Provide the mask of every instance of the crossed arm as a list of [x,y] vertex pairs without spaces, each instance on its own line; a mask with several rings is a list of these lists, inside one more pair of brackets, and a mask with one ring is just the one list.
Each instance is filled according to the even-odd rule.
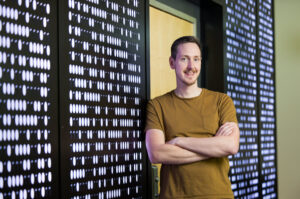
[[240,137],[239,129],[236,123],[232,122],[227,122],[220,127],[218,131],[214,137],[205,138],[183,137],[177,137],[165,143],[164,133],[160,130],[154,129],[147,130],[146,135],[146,145],[148,153],[149,158],[152,163],[174,164],[182,164],[195,162],[215,157],[222,157],[234,154],[238,152],[239,146],[239,135]]

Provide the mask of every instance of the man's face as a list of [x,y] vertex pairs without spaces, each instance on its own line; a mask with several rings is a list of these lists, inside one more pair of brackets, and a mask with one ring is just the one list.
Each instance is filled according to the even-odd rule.
[[177,48],[177,55],[175,60],[171,56],[169,60],[171,68],[175,70],[176,76],[177,86],[188,86],[192,85],[197,84],[197,80],[200,73],[201,65],[201,53],[199,48],[197,44],[193,43],[183,43],[185,44],[180,44]]

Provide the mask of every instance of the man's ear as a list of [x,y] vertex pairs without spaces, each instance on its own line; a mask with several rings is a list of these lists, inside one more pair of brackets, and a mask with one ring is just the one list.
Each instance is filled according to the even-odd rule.
[[175,64],[174,66],[175,61],[173,57],[171,55],[169,58],[169,64],[171,68],[171,69],[175,69]]

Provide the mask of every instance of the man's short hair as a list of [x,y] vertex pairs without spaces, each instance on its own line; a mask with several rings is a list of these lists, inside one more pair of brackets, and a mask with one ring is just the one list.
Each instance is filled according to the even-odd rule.
[[192,36],[184,36],[179,38],[174,41],[171,47],[171,57],[174,59],[176,59],[177,51],[178,46],[185,43],[194,43],[198,45],[200,52],[201,54],[201,46],[199,41],[196,37]]

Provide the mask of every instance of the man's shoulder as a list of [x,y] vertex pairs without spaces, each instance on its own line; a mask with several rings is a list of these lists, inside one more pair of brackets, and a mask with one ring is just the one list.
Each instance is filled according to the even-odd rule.
[[172,98],[173,92],[175,90],[173,90],[171,91],[170,91],[162,95],[156,97],[150,100],[150,102],[155,103],[168,103]]
[[148,101],[147,107],[147,111],[155,111],[161,113],[162,113],[162,111],[169,107],[170,104],[172,104],[172,92],[174,91],[170,91],[160,96],[158,96]]
[[228,95],[224,93],[218,91],[214,91],[206,89],[202,89],[205,91],[205,96],[208,97],[212,97],[216,99],[219,99],[224,97],[228,97]]
[[207,103],[211,103],[215,104],[219,107],[221,108],[228,105],[232,104],[234,105],[233,101],[231,97],[225,93],[220,92],[216,91],[206,90],[206,101]]

